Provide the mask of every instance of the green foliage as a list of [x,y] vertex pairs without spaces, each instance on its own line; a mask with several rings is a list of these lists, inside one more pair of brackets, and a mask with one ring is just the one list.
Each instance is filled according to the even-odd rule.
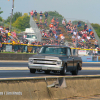
[[2,17],[0,17],[0,21],[2,21]]
[[23,31],[26,29],[24,28],[29,28],[30,27],[29,22],[30,18],[26,12],[23,16],[17,18],[17,19],[12,25],[12,26],[17,28]]
[[98,24],[91,23],[93,24],[91,24],[92,26],[95,30],[99,38],[100,38],[100,25]]
[[[0,14],[4,12],[3,11],[0,11]],[[1,10],[1,6],[0,9]]]
[[[17,19],[18,17],[22,16],[22,13],[21,12],[17,12],[13,14],[12,23],[14,23]],[[6,23],[10,23],[11,17],[12,16],[8,16],[7,20],[5,20]]]

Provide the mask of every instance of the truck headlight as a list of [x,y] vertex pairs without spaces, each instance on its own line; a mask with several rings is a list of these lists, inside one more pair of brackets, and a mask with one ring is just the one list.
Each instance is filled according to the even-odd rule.
[[57,61],[57,65],[62,65],[62,61]]
[[32,64],[34,60],[33,59],[29,59],[29,63],[31,63]]

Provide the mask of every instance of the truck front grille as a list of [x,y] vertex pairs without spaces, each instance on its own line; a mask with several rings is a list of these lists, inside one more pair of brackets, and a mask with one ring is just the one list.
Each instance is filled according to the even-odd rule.
[[51,65],[56,65],[56,61],[52,60],[40,59],[34,59],[33,64],[38,64]]

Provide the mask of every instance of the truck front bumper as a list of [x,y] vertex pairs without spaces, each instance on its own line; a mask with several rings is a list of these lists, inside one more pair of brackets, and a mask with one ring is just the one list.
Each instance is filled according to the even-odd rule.
[[28,65],[28,68],[31,69],[44,70],[50,70],[61,71],[63,67],[62,67],[54,66],[56,67],[52,66],[45,66],[47,65],[42,66],[38,66]]

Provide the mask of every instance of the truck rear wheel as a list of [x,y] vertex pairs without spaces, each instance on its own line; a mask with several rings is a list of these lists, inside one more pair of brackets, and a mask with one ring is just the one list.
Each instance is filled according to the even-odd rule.
[[78,68],[76,66],[76,68],[73,72],[72,70],[72,75],[78,75]]
[[30,69],[30,73],[35,73],[36,71],[36,69]]
[[66,64],[65,64],[62,71],[60,71],[61,76],[62,75],[65,75],[67,71],[67,67]]

